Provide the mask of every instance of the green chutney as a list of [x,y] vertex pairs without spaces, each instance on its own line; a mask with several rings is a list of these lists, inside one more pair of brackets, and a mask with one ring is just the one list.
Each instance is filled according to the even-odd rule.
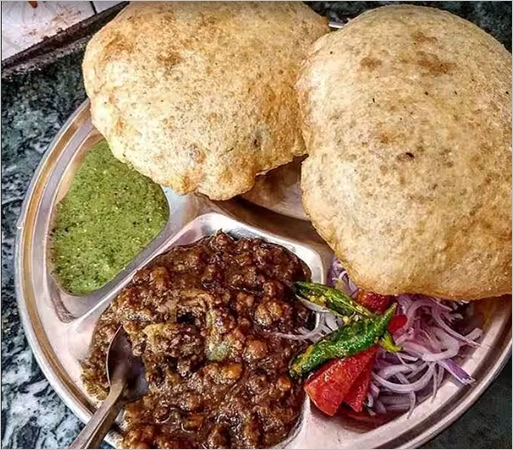
[[164,227],[169,215],[168,204],[161,187],[115,158],[112,154],[106,142],[102,141],[94,146],[86,155],[73,180],[67,194],[57,206],[53,231],[51,248],[53,271],[61,287],[71,294],[86,294],[98,289],[119,274],[149,242],[155,238]]

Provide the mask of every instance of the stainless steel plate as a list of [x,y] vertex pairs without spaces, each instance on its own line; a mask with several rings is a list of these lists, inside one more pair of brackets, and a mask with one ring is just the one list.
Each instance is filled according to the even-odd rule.
[[[118,277],[99,290],[87,296],[75,297],[63,292],[53,279],[47,265],[48,239],[55,205],[65,194],[76,169],[86,151],[100,138],[90,121],[89,106],[86,101],[67,122],[52,144],[31,183],[18,226],[16,257],[16,285],[19,308],[28,340],[43,371],[53,387],[72,411],[83,421],[88,421],[94,408],[94,402],[87,397],[81,384],[79,362],[86,352],[96,320],[118,291],[128,282],[135,271],[155,256],[173,246],[191,242],[221,229],[238,236],[258,236],[289,248],[310,266],[315,280],[323,280],[332,254],[307,222],[279,215],[238,199],[228,202],[214,203],[202,197],[188,196],[179,197],[169,190],[164,190],[170,204],[170,218],[164,230]],[[296,431],[284,445],[291,448],[407,448],[419,446],[451,423],[473,404],[500,371],[511,353],[511,298],[485,300],[476,304],[487,317],[483,342],[463,364],[464,369],[478,380],[473,386],[462,387],[446,380],[433,402],[429,400],[417,406],[409,419],[404,415],[378,427],[364,427],[341,417],[327,419],[306,405]],[[115,429],[107,438],[114,446],[119,435]]]

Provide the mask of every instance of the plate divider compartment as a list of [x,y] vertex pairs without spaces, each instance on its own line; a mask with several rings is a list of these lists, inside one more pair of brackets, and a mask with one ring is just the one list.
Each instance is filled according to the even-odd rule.
[[[145,255],[138,260],[127,274],[105,295],[100,298],[95,307],[79,318],[69,323],[68,328],[69,337],[68,342],[72,347],[68,350],[73,354],[77,365],[79,360],[85,357],[91,340],[93,331],[99,317],[117,295],[131,280],[134,274],[145,266],[157,256],[177,246],[190,244],[202,238],[213,235],[220,230],[236,238],[260,238],[266,241],[281,245],[296,255],[308,266],[312,273],[312,281],[321,282],[325,279],[325,269],[320,255],[314,250],[298,242],[270,233],[265,232],[218,212],[208,212],[197,217],[187,224],[174,235],[164,238]],[[287,439],[279,445],[280,448],[290,444],[301,431],[310,413],[310,407],[309,402],[305,401],[299,420]],[[119,434],[113,432],[112,438],[119,439]],[[118,423],[123,429],[123,422],[119,419]],[[83,386],[80,386],[86,396]]]

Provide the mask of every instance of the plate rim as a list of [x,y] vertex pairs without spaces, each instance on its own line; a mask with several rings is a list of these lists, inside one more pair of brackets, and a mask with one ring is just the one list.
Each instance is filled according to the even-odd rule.
[[[31,206],[38,205],[39,199],[33,197],[34,191],[41,183],[40,179],[45,173],[46,166],[51,162],[55,148],[59,145],[66,147],[67,142],[61,142],[66,139],[67,134],[76,130],[87,121],[83,116],[89,105],[89,100],[85,100],[72,114],[57,133],[40,162],[28,186],[17,223],[17,229],[15,243],[15,284],[16,300],[24,332],[32,352],[38,364],[49,383],[69,409],[83,422],[87,421],[92,413],[91,407],[86,407],[77,395],[78,387],[74,385],[74,391],[63,380],[61,376],[67,374],[53,353],[53,348],[45,348],[38,335],[42,333],[46,342],[46,347],[52,347],[36,311],[34,320],[34,312],[29,310],[26,297],[27,282],[23,280],[22,275],[28,262],[23,258],[27,237],[26,223],[31,211]],[[496,362],[490,371],[485,372],[484,377],[479,380],[470,395],[464,395],[457,399],[456,405],[443,418],[426,427],[421,433],[401,444],[396,448],[415,448],[426,443],[451,425],[481,397],[504,368],[512,354],[511,321],[510,316],[507,340]],[[107,437],[108,442],[115,445],[114,435],[112,430]],[[246,224],[235,218],[239,222],[248,227],[254,227],[250,224]],[[392,443],[395,437],[387,440]]]

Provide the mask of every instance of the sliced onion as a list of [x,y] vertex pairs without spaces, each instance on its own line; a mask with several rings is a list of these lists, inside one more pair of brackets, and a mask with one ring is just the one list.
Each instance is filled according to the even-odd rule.
[[414,300],[408,295],[403,295],[398,295],[396,299],[403,313],[405,313],[409,307],[410,307]]
[[340,324],[338,322],[337,318],[331,314],[326,314],[325,322],[328,328],[329,328],[333,331],[334,331],[340,328]]
[[471,384],[476,380],[468,374],[468,373],[452,360],[448,359],[449,360],[444,360],[437,362],[449,372],[461,383],[466,385]]
[[407,330],[409,331],[403,332],[399,337],[395,338],[395,343],[398,345],[402,345],[402,343],[403,343],[410,340],[415,337],[415,331],[412,329]]
[[404,364],[403,360],[404,361],[410,361],[415,362],[413,361],[418,361],[419,358],[415,356],[406,354],[404,353],[396,353],[397,358]]
[[350,280],[348,280],[348,284],[349,294],[352,298],[356,298],[357,294],[358,294],[359,288]]
[[373,397],[377,397],[379,395],[380,391],[380,390],[375,384],[371,382],[369,390]]
[[391,366],[392,365],[396,365],[393,363],[384,358],[376,358],[373,370],[375,371],[379,371],[386,368]]
[[327,284],[332,287],[334,287],[336,281],[339,277],[342,271],[344,270],[342,266],[336,257],[333,257],[328,273],[328,280]]
[[427,345],[429,347],[431,347],[434,352],[440,352],[442,349],[442,345],[432,334],[432,329],[430,334],[426,330],[422,329],[419,331],[419,335],[423,335],[421,336],[424,337],[423,342],[418,341],[420,342],[418,343],[423,343]]
[[458,333],[448,326],[444,321],[438,308],[435,308],[433,312],[433,318],[437,325],[441,327],[445,331],[452,336],[459,340],[464,342],[469,345],[473,347],[478,347],[479,344],[472,340]]
[[[408,396],[410,401],[410,406],[408,412],[408,416],[409,418],[412,413],[416,403],[416,396],[415,391],[417,390],[412,390],[414,391],[408,392]],[[402,384],[406,385],[410,384],[408,379],[402,374],[397,374],[397,378]]]
[[[433,376],[433,388],[431,400],[432,402],[435,399],[438,391],[438,389],[442,381],[443,373],[443,368],[439,366],[438,368],[438,372]],[[439,375],[442,374],[442,376]]]
[[458,313],[445,313],[443,317],[444,317],[444,319],[450,322],[452,322],[456,320],[461,320],[463,319],[463,315]]
[[406,350],[410,352],[419,355],[421,359],[422,358],[426,355],[432,353],[429,349],[419,344],[417,344],[413,342],[406,342],[401,346],[403,346],[403,350]]
[[458,304],[454,302],[449,302],[449,304],[445,303],[443,303],[444,299],[439,298],[427,297],[430,299],[434,302],[436,306],[442,310],[449,312],[458,307]]
[[405,314],[407,318],[407,322],[405,326],[406,329],[412,326],[414,320],[416,316],[416,312],[419,308],[426,307],[433,309],[438,305],[430,299],[424,298],[425,299],[420,299],[413,302],[411,304],[408,308]]
[[380,400],[375,400],[374,407],[376,413],[381,414],[386,414],[387,411],[383,404]]
[[428,364],[429,363],[423,362],[410,373],[409,372],[408,377],[412,377],[419,373],[419,372],[423,371]]
[[378,375],[384,379],[387,379],[400,373],[408,372],[412,372],[412,368],[408,366],[400,364],[401,365],[394,365],[387,367],[383,369],[378,372]]
[[432,377],[434,372],[435,368],[434,364],[431,364],[424,375],[416,381],[412,383],[406,384],[399,384],[391,382],[385,379],[374,373],[372,375],[377,384],[382,386],[393,392],[405,394],[410,392],[414,392],[424,388],[428,384]]
[[447,349],[438,353],[425,354],[423,357],[424,361],[432,362],[441,360],[446,359],[452,358],[458,354],[460,350],[460,345],[457,340],[440,328],[434,327],[432,330],[435,335],[439,338],[443,348]]
[[325,325],[323,325],[321,330],[324,335],[327,335],[333,332],[333,330],[324,324]]
[[439,364],[438,371],[438,385],[440,386],[442,384],[445,372],[445,369],[441,366]]
[[305,307],[315,312],[324,314],[328,312],[328,310],[327,309],[313,303],[299,296],[297,296],[297,297]]
[[465,337],[467,339],[474,341],[482,336],[483,332],[480,328],[475,328],[472,332],[468,333]]
[[[461,313],[461,302],[451,302],[429,296],[404,294],[396,296],[398,305],[397,314],[406,314],[407,322],[400,334],[394,336],[396,344],[401,345],[404,349],[396,354],[388,353],[380,348],[377,353],[367,400],[367,405],[370,414],[404,410],[408,409],[410,415],[421,394],[423,398],[430,393],[425,390],[428,386],[433,399],[437,394],[447,371],[461,383],[470,384],[475,380],[461,368],[452,358],[463,355],[462,347],[469,346],[476,347],[480,344],[476,342],[483,334],[481,328],[475,328],[464,336],[452,328],[453,324],[463,319],[471,311],[473,304],[466,306],[465,313]],[[347,272],[335,257],[330,267],[328,284],[344,291],[353,297],[357,296],[358,288],[352,281]],[[309,332],[304,335],[312,335],[313,342],[343,325],[343,321],[329,314],[323,314],[325,318],[323,326]],[[305,304],[311,309],[323,313],[328,311],[309,303]]]

